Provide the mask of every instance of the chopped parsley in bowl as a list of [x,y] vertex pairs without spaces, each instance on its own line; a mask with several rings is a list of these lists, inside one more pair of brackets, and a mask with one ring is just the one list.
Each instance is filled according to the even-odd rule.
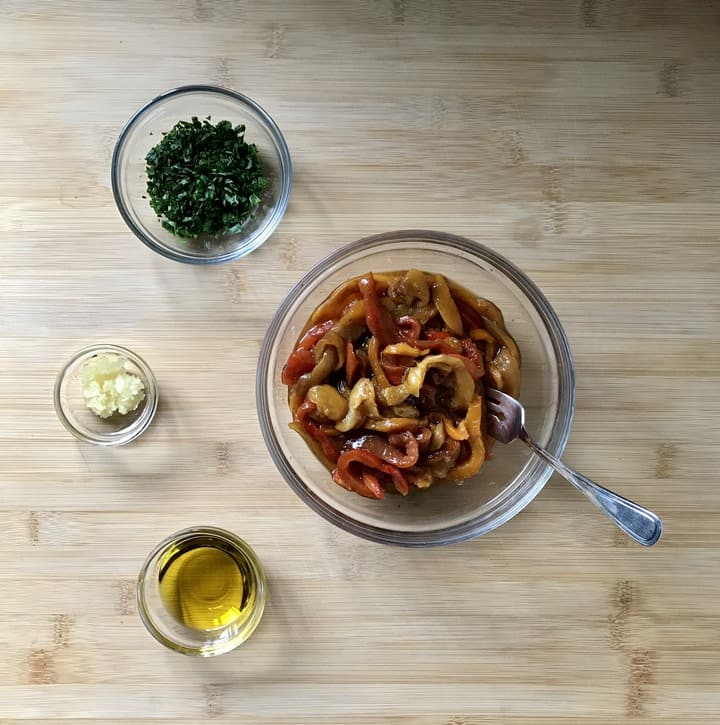
[[120,134],[113,154],[111,176],[114,196],[119,212],[131,230],[144,244],[167,258],[191,264],[209,264],[230,261],[247,255],[267,240],[278,226],[287,207],[291,185],[291,162],[287,145],[278,127],[266,112],[252,100],[236,92],[212,86],[186,86],[165,93],[146,104],[130,119]]

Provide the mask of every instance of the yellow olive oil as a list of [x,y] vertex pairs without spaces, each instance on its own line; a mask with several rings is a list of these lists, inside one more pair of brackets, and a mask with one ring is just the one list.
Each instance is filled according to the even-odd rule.
[[243,554],[231,547],[220,548],[216,542],[199,538],[183,542],[168,552],[159,573],[159,592],[165,608],[179,622],[192,630],[209,631],[239,626],[250,616],[255,602],[257,583],[250,570]]

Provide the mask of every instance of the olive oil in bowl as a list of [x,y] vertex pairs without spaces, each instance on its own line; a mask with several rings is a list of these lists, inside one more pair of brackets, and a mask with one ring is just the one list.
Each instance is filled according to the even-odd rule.
[[250,611],[254,592],[250,593],[245,585],[248,578],[245,563],[239,556],[211,546],[199,546],[195,549],[192,542],[188,542],[189,546],[186,550],[179,549],[170,555],[159,576],[160,595],[167,610],[183,625],[196,630],[211,630],[237,624]]
[[148,557],[138,580],[138,605],[141,616],[150,633],[163,644],[182,653],[209,656],[229,651],[247,639],[259,623],[264,607],[266,592],[265,578],[260,563],[251,548],[243,541],[229,532],[214,528],[194,528],[179,532],[161,543]]

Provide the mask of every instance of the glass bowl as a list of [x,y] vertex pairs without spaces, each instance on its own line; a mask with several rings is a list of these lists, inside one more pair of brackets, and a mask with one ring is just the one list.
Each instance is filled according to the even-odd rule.
[[[151,249],[170,259],[191,264],[208,264],[225,262],[243,257],[256,249],[268,239],[280,223],[288,203],[291,186],[291,161],[287,145],[278,127],[269,115],[255,102],[242,94],[218,87],[197,85],[183,87],[165,92],[145,105],[131,117],[120,134],[112,156],[111,178],[114,197],[120,214],[136,236]],[[213,121],[228,120],[235,125],[246,125],[246,142],[255,144],[268,182],[255,213],[238,232],[188,239],[177,237],[163,227],[147,198],[145,156],[179,120],[190,120],[193,115],[201,119],[210,116]]]
[[272,320],[263,344],[257,368],[257,405],[262,433],[272,458],[291,488],[314,510],[334,524],[358,536],[383,543],[417,547],[449,544],[489,533],[526,507],[543,487],[553,471],[519,442],[493,447],[493,457],[476,476],[459,484],[447,483],[403,496],[389,496],[381,501],[365,499],[338,486],[301,437],[287,426],[291,421],[286,386],[281,383],[281,370],[309,316],[331,291],[350,277],[366,273],[415,268],[440,273],[500,306],[508,329],[518,343],[522,358],[522,386],[520,398],[527,409],[528,429],[535,439],[557,457],[561,455],[570,432],[575,398],[574,368],[570,349],[560,322],[543,294],[524,273],[490,248],[464,238],[434,231],[395,231],[366,238],[338,250],[314,266],[289,293]]
[[[213,527],[193,527],[177,532],[163,541],[149,554],[140,571],[137,584],[138,611],[145,626],[154,638],[169,648],[182,654],[206,657],[227,653],[246,641],[256,629],[263,615],[267,594],[267,585],[263,568],[253,549],[243,540],[224,529]],[[160,582],[163,575],[178,555],[201,547],[208,547],[225,552],[235,561],[242,578],[242,601],[237,604],[240,615],[230,624],[202,630],[189,627],[179,620],[168,610],[162,597]],[[216,579],[212,584],[216,595],[221,579]],[[202,571],[201,577],[212,577],[212,572]]]
[[[148,427],[152,421],[157,410],[158,396],[157,385],[152,371],[143,359],[131,351],[121,346],[106,344],[100,344],[85,348],[76,353],[63,367],[57,377],[54,389],[54,404],[56,412],[61,422],[69,432],[81,441],[102,446],[116,446],[128,443],[139,437]],[[101,354],[117,355],[124,358],[126,371],[139,377],[143,382],[145,390],[145,397],[136,410],[124,415],[116,414],[104,420],[88,409],[84,398],[80,373],[84,363]]]

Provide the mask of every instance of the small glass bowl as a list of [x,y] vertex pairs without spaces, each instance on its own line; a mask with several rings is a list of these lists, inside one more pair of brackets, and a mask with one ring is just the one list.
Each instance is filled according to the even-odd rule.
[[[153,99],[134,114],[124,127],[117,141],[112,158],[111,177],[114,197],[120,214],[136,236],[149,247],[160,254],[176,261],[194,264],[210,264],[230,261],[247,255],[266,241],[278,226],[285,212],[290,195],[292,171],[289,151],[283,135],[271,117],[253,100],[237,92],[214,86],[194,85],[170,90]],[[147,198],[146,155],[179,120],[189,120],[194,116],[203,119],[209,116],[213,122],[228,120],[235,125],[244,124],[246,128],[246,142],[256,144],[268,185],[254,214],[238,232],[188,239],[177,237],[163,227]]]
[[[54,406],[59,419],[68,431],[79,440],[101,446],[117,446],[129,443],[138,437],[148,428],[156,412],[158,403],[158,393],[155,377],[146,362],[132,351],[120,346],[108,344],[100,344],[85,348],[76,353],[64,366],[58,375],[54,389]],[[145,390],[145,397],[136,410],[124,415],[116,414],[106,419],[102,419],[88,409],[83,395],[81,375],[81,368],[89,360],[101,354],[117,355],[125,359],[125,367],[126,371],[137,376],[142,380]]]
[[[261,563],[253,550],[244,540],[223,529],[215,527],[193,527],[176,532],[157,545],[148,556],[140,571],[137,584],[137,600],[139,614],[146,628],[153,637],[167,647],[182,654],[208,657],[226,653],[236,648],[250,637],[259,624],[264,611],[267,594],[267,583]],[[167,609],[163,602],[160,590],[160,574],[176,552],[205,545],[222,550],[238,560],[243,572],[244,590],[250,599],[243,611],[244,618],[230,625],[210,630],[200,630],[189,628],[177,620]]]
[[292,489],[308,505],[332,523],[356,535],[382,543],[418,547],[448,544],[487,534],[513,517],[534,499],[553,471],[520,442],[505,446],[497,444],[479,474],[459,484],[445,483],[405,496],[389,496],[380,501],[366,499],[337,486],[322,463],[315,457],[301,437],[288,427],[292,419],[286,386],[281,383],[281,370],[311,314],[330,292],[349,278],[365,273],[401,270],[411,267],[442,274],[480,296],[493,301],[502,311],[508,329],[517,342],[522,358],[522,381],[520,398],[527,412],[527,426],[533,437],[551,453],[560,457],[570,433],[575,400],[575,378],[571,352],[561,324],[544,295],[524,273],[489,247],[455,235],[421,230],[409,230],[376,235],[345,246],[315,265],[291,290],[271,321],[262,347],[257,368],[257,407],[262,433],[273,460]]

